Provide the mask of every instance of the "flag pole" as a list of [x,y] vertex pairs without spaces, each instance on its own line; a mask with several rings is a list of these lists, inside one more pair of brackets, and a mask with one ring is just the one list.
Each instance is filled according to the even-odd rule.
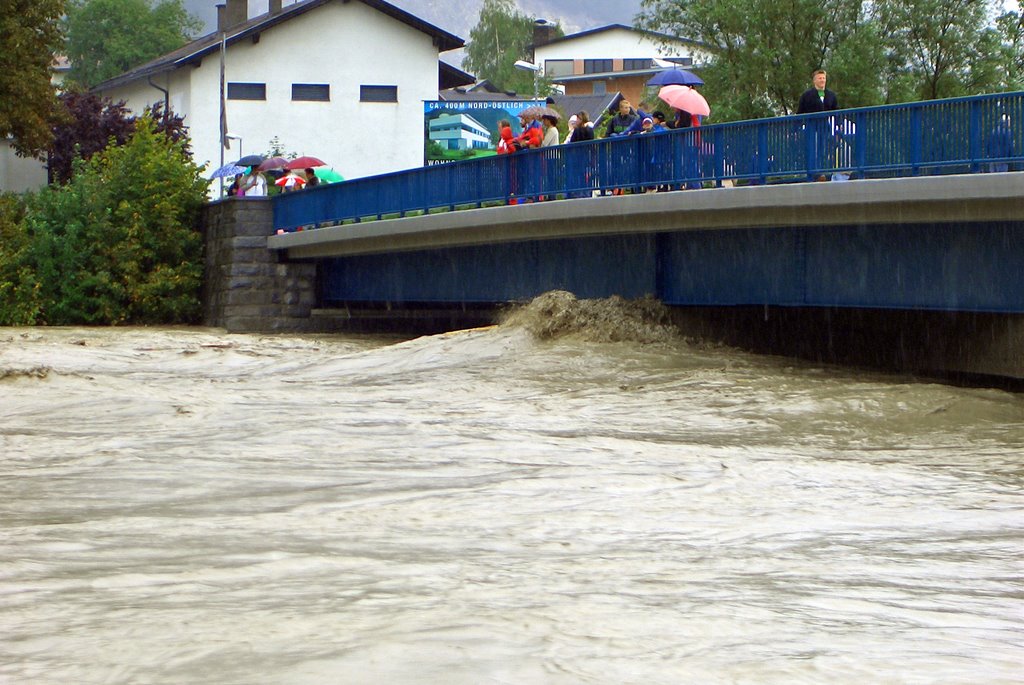
[[[225,100],[225,64],[226,42],[226,34],[222,30],[220,45],[220,122],[219,126],[220,130],[219,142],[220,152],[220,169],[225,165],[225,146],[229,144],[227,138],[226,103]],[[222,175],[220,178],[220,197],[224,197],[224,180]]]

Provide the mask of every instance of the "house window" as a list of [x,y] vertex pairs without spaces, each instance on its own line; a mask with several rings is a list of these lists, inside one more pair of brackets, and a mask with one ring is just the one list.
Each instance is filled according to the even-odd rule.
[[391,102],[398,103],[397,86],[375,85],[360,85],[360,102]]
[[669,61],[681,66],[687,67],[692,66],[693,61],[692,57],[670,57],[666,58],[662,58]]
[[292,84],[292,101],[307,101],[330,102],[330,88],[329,84]]
[[233,100],[266,100],[266,83],[235,83],[229,82],[227,85],[227,98]]
[[606,94],[607,90],[607,86],[606,81],[592,81],[592,94],[597,95],[602,95]]
[[628,58],[623,60],[623,71],[629,71],[650,69],[652,65],[652,60],[649,58]]
[[545,75],[551,78],[555,78],[573,75],[574,71],[574,60],[546,60],[544,66],[544,71]]
[[613,68],[613,59],[588,59],[584,61],[584,74],[612,72]]

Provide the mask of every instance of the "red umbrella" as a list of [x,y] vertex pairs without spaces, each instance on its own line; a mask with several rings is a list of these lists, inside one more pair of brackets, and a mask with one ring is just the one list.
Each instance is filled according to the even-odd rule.
[[688,86],[680,85],[669,85],[661,88],[658,97],[671,106],[688,112],[693,115],[704,116],[710,116],[710,106],[702,95]]
[[286,188],[290,188],[294,186],[298,186],[300,187],[305,185],[307,180],[299,176],[289,174],[278,179],[275,183],[277,185]]
[[315,157],[309,156],[302,156],[290,161],[284,165],[284,168],[289,170],[302,169],[320,166],[326,166],[325,162]]

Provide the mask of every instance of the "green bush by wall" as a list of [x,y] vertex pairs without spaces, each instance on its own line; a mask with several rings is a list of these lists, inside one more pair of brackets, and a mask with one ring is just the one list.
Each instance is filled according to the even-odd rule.
[[155,132],[152,120],[142,119],[131,138],[122,146],[112,145],[86,162],[77,162],[72,180],[67,185],[48,188],[25,199],[23,205],[8,196],[0,204],[0,325],[139,324],[193,323],[202,314],[199,297],[202,274],[202,239],[197,227],[198,212],[205,201],[206,183],[182,146]]

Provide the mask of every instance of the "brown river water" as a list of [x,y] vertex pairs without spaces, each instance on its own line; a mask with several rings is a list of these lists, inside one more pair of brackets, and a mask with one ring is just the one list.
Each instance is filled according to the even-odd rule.
[[530,307],[502,326],[402,341],[377,337],[232,335],[215,329],[0,328],[0,684],[529,683],[1022,683],[1024,668],[1024,396],[759,356],[678,338],[638,304],[588,311]]

